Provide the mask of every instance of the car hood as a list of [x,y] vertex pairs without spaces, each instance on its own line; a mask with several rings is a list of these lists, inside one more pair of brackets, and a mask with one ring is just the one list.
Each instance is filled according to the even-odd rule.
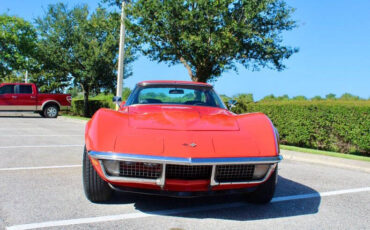
[[158,132],[161,130],[140,129],[136,129],[136,131],[126,132],[120,135],[116,138],[114,151],[120,153],[132,153],[145,155],[173,157],[192,158],[226,157],[231,157],[260,156],[260,150],[256,142],[253,137],[247,133],[242,133],[239,131],[172,131]]
[[198,106],[160,105],[138,105],[134,106],[130,106],[128,110],[129,116],[129,125],[131,128],[144,129],[164,130],[199,131],[237,131],[239,128],[237,121],[234,115],[228,111],[223,109],[211,107]]

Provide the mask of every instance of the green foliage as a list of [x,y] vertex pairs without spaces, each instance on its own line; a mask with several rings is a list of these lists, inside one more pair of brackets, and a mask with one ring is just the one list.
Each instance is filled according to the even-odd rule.
[[290,99],[288,95],[284,94],[286,95],[280,96],[279,95],[276,99],[279,101],[286,101]]
[[267,102],[268,101],[276,101],[276,97],[272,94],[270,95],[268,95],[262,98],[261,101]]
[[296,96],[291,99],[294,100],[298,100],[303,101],[308,99],[304,96],[299,95],[301,96]]
[[4,78],[10,79],[14,76],[14,72],[23,72],[27,69],[32,70],[37,67],[37,62],[33,59],[36,48],[37,37],[36,32],[32,24],[28,22],[21,18],[14,16],[10,16],[6,14],[1,14],[0,19],[0,79],[5,82]]
[[238,94],[236,97],[237,102],[240,103],[249,103],[254,102],[253,95],[254,94]]
[[126,87],[124,87],[122,91],[122,100],[125,101],[126,101],[129,96],[131,93],[131,89]]
[[358,153],[370,155],[370,101],[345,101],[341,100],[315,101],[296,101],[284,101],[249,103],[238,103],[232,110],[237,113],[254,112],[262,112],[269,116],[278,129],[280,134],[282,144],[292,145],[345,153]]
[[69,88],[67,91],[68,94],[71,94],[72,98],[74,98],[78,97],[80,91],[79,90],[77,87],[72,87],[74,88]]
[[[129,4],[127,10],[128,18],[126,22],[128,30],[132,34],[136,44],[140,44],[142,53],[153,60],[171,65],[182,63],[186,68],[190,77],[193,81],[207,82],[216,80],[226,70],[237,70],[237,64],[241,64],[246,68],[257,70],[261,67],[274,68],[278,70],[284,69],[283,60],[289,58],[298,49],[283,45],[281,33],[294,28],[297,24],[290,18],[293,11],[283,0],[263,0],[259,1],[241,0],[173,0],[164,1],[158,0],[136,0]],[[102,0],[120,6],[121,1],[113,0]]]
[[[54,5],[49,5],[46,15],[42,18],[38,18],[36,21],[40,37],[39,46],[40,57],[45,69],[59,78],[71,76],[74,87],[80,87],[84,93],[85,105],[85,115],[89,114],[87,103],[90,93],[100,93],[102,89],[106,92],[113,92],[116,85],[116,68],[118,56],[118,46],[119,38],[120,18],[119,14],[109,12],[102,8],[97,8],[94,12],[89,13],[87,5],[76,6],[72,9],[68,9],[66,5],[61,3]],[[131,46],[127,45],[125,53],[125,63],[127,64],[133,61]],[[125,77],[130,76],[130,71],[128,67],[125,70]]]
[[15,75],[13,71],[12,73],[0,78],[0,83],[9,83],[24,82],[24,78],[23,76]]
[[336,95],[332,93],[326,95],[326,99],[330,99],[335,100],[336,99]]
[[353,95],[349,93],[345,93],[339,98],[342,100],[360,100],[360,97]]
[[[89,112],[87,115],[84,115],[85,108],[84,107],[84,101],[82,97],[83,96],[76,96],[76,97],[72,99],[71,111],[69,112],[71,115],[80,116],[91,117],[98,109],[102,108],[106,108],[115,109],[115,104],[112,102],[114,94],[105,94],[101,93],[91,98],[88,102],[89,110],[88,108]],[[131,91],[129,88],[123,88],[122,99],[124,101],[126,101]],[[73,98],[73,93],[72,96]]]
[[315,97],[311,98],[312,101],[316,101],[325,100],[320,96],[313,96]]
[[72,101],[70,114],[74,115],[87,117],[91,117],[98,109],[103,108],[109,108],[114,109],[114,104],[111,102],[106,101],[108,100],[99,100],[93,99],[88,101],[89,110],[88,108],[89,113],[85,115],[85,111],[84,106],[85,106],[84,101],[83,99],[73,99]]

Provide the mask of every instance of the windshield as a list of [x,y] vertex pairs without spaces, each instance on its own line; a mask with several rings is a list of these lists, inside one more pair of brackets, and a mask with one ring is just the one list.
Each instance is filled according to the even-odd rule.
[[142,104],[175,104],[186,105],[207,106],[225,108],[225,107],[221,100],[212,88],[208,87],[188,85],[153,85],[149,86],[137,86],[128,99],[125,105]]

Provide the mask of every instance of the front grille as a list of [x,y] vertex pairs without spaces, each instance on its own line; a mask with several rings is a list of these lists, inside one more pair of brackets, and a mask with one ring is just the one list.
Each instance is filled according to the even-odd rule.
[[206,179],[210,179],[212,170],[212,166],[204,165],[197,166],[177,165],[173,165],[170,164],[166,165],[166,178],[171,179],[182,179],[187,180]]
[[243,164],[245,165],[220,165],[216,166],[215,179],[218,182],[240,182],[249,181],[253,179],[254,170],[255,166],[253,165],[247,165]]
[[126,177],[144,178],[151,179],[156,179],[160,177],[161,175],[162,169],[162,165],[160,164],[153,164],[138,162],[120,162],[120,171],[119,176]]

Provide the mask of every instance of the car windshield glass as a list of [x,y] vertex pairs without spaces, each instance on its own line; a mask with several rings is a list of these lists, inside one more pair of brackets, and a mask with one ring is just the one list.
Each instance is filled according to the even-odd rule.
[[180,85],[172,86],[174,85],[157,85],[153,86],[140,86],[135,89],[132,96],[128,99],[128,104],[177,104],[186,105],[209,106],[216,107],[225,108],[223,104],[218,96],[211,87],[194,86]]

